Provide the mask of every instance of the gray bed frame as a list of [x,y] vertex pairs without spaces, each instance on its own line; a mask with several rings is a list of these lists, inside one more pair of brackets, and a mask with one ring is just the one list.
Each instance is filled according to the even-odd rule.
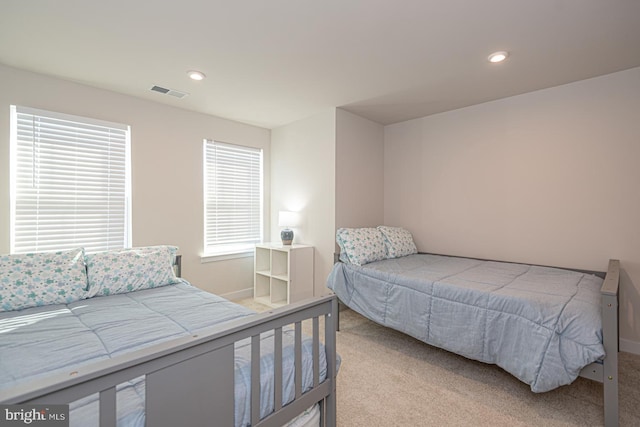
[[620,266],[619,260],[611,259],[608,265],[608,269],[604,276],[604,280],[601,290],[602,336],[606,356],[603,360],[589,365],[582,369],[580,376],[586,378],[597,381],[603,384],[604,394],[604,411],[605,427],[611,427],[618,426],[619,419],[618,384],[618,365],[619,337],[618,326],[619,322],[618,305]]
[[[620,268],[620,260],[609,259],[608,268],[606,272],[589,271],[569,268],[562,269],[597,275],[604,279],[601,291],[602,335],[606,356],[603,360],[595,362],[583,368],[579,376],[602,383],[604,392],[603,399],[605,427],[617,427],[619,422],[618,381],[619,324],[618,303]],[[339,263],[339,254],[334,254],[334,261]],[[451,255],[431,254],[432,255],[450,256]],[[339,317],[337,323],[339,329]]]
[[[101,427],[116,427],[116,385],[144,375],[146,392],[145,403],[146,425],[154,427],[187,425],[192,426],[216,425],[225,427],[234,425],[234,343],[247,338],[251,338],[251,379],[260,378],[260,333],[273,331],[275,341],[274,364],[274,412],[260,421],[260,381],[252,380],[250,393],[251,427],[280,427],[316,403],[320,404],[321,426],[336,427],[336,338],[337,298],[332,295],[304,301],[228,323],[221,327],[213,327],[196,335],[172,340],[104,361],[81,366],[70,372],[51,376],[0,392],[0,404],[66,404],[95,393],[99,393],[99,418]],[[282,407],[282,329],[294,324],[295,396],[293,401]],[[313,388],[302,394],[302,322],[311,318],[312,329]],[[327,365],[327,375],[323,382],[319,381],[320,318],[324,318],[324,343]]]

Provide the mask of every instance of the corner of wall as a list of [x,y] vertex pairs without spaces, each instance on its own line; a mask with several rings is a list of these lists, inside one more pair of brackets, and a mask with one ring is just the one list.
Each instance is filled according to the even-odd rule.
[[294,242],[308,244],[315,247],[314,295],[319,296],[327,293],[325,282],[333,263],[335,219],[335,180],[336,112],[334,107],[311,117],[294,122],[272,130],[271,148],[271,235],[276,240],[280,233],[277,223],[278,211],[285,210],[301,213],[302,225],[295,232]]

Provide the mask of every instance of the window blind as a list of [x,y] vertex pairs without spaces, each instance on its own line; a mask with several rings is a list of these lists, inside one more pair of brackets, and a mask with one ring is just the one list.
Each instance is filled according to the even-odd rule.
[[253,148],[206,140],[204,140],[204,167],[205,231],[204,235],[205,245],[205,255],[214,255],[246,251],[253,248],[255,244],[261,241],[263,233],[262,220],[263,205],[262,196],[262,150]]
[[130,246],[130,147],[130,131],[128,126],[29,108],[12,106],[11,131],[12,223],[11,252],[16,253],[69,249],[83,246],[88,253]]

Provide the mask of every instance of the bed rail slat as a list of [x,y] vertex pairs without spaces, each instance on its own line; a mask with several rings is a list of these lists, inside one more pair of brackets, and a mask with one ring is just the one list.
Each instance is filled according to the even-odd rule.
[[100,392],[99,397],[99,425],[102,427],[116,427],[116,387],[111,387],[107,389]]
[[253,335],[251,341],[251,415],[251,424],[256,425],[260,418],[260,343],[260,335]]
[[301,322],[295,322],[295,338],[294,342],[295,366],[295,377],[294,381],[295,385],[295,398],[297,399],[301,397],[302,393],[302,333]]
[[313,347],[312,353],[313,365],[313,383],[315,388],[319,383],[319,317],[313,317],[312,326],[313,324],[313,341],[312,339]]
[[282,397],[283,369],[282,362],[283,364],[282,355],[282,328],[276,328],[274,331],[274,404],[275,412],[282,408]]

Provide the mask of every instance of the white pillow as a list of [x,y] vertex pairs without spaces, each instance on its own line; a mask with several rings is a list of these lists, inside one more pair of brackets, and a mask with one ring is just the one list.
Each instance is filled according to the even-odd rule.
[[86,298],[87,280],[83,247],[71,250],[52,252],[6,255],[0,256],[0,311],[9,311],[18,310],[29,307],[56,304],[64,304]]
[[388,256],[388,258],[396,258],[417,253],[417,248],[409,231],[400,227],[379,226],[378,228],[381,232],[384,238]]
[[340,259],[345,262],[360,266],[375,261],[386,259],[386,249],[382,234],[377,228],[341,228],[337,230],[336,238],[337,242],[340,247]]
[[171,246],[153,246],[124,249],[86,255],[89,296],[100,296],[124,293],[145,289],[180,283],[180,279],[176,278],[173,266],[173,262],[178,248]]

